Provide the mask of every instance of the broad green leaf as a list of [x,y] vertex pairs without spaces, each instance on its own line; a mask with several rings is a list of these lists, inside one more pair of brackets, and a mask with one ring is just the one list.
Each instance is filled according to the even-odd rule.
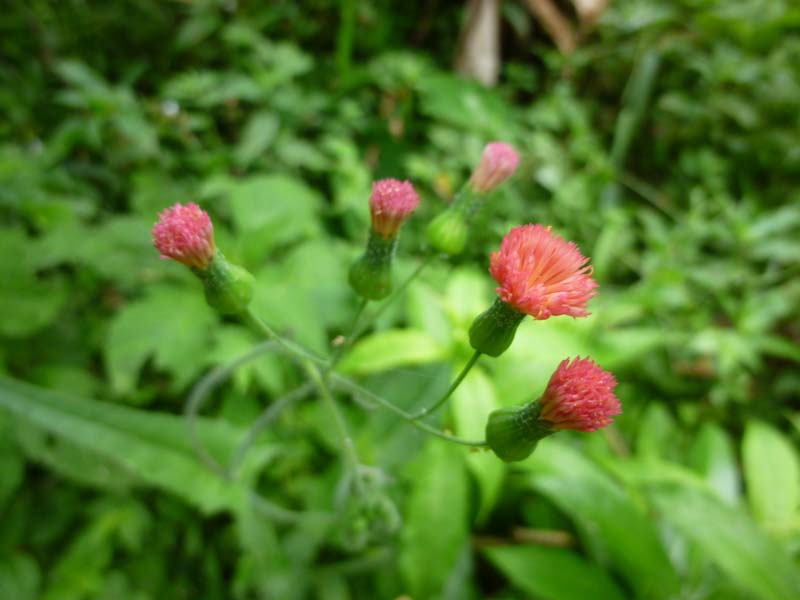
[[317,214],[322,203],[322,199],[318,192],[301,181],[288,176],[276,174],[250,177],[239,181],[230,189],[230,204],[234,223],[241,236],[240,240],[247,263],[257,264],[265,258],[271,249],[284,244],[315,236],[319,231]]
[[440,440],[430,439],[413,468],[413,485],[407,504],[399,564],[400,569],[410,589],[412,597],[425,598],[434,598],[440,593],[458,560],[462,544],[468,539],[468,492],[467,477],[462,458],[462,450]]
[[198,348],[208,348],[211,329],[217,321],[215,313],[205,302],[200,283],[195,287],[188,289],[165,287],[152,288],[145,298],[129,303],[118,312],[111,324],[105,346],[104,356],[113,390],[122,395],[132,392],[136,387],[139,371],[147,359],[152,356],[156,367],[173,374],[176,389],[186,385],[204,365],[197,355]]
[[582,540],[589,552],[600,565],[612,567],[627,580],[641,598],[670,598],[678,589],[678,580],[659,538],[655,527],[639,504],[632,499],[623,488],[603,472],[600,466],[592,462],[564,443],[553,439],[547,439],[542,442],[528,461],[522,464],[530,469],[530,485],[544,495],[574,521]]
[[[491,379],[479,368],[473,368],[454,393],[451,402],[451,408],[455,423],[456,431],[460,436],[472,439],[484,439],[486,423],[491,412],[500,407]],[[499,460],[493,453],[486,451],[468,453],[466,458],[467,464],[477,481],[480,492],[480,500],[477,521],[482,522],[487,518],[499,496],[507,464]]]
[[756,527],[755,523],[739,510],[730,507],[700,490],[688,486],[656,486],[651,494],[654,503],[663,519],[672,524],[680,533],[703,549],[704,553],[722,569],[726,575],[759,598],[766,600],[794,600],[800,597],[800,572],[782,548]]
[[446,354],[443,348],[427,333],[422,331],[393,329],[378,332],[367,337],[358,342],[340,363],[339,370],[345,373],[362,374],[368,374],[403,366],[423,364],[442,360]]
[[741,495],[741,479],[734,447],[729,435],[718,425],[711,423],[705,423],[701,429],[695,439],[690,451],[690,461],[692,466],[720,496],[724,500],[729,504],[736,505]]
[[39,592],[41,574],[39,568],[34,559],[25,554],[18,553],[0,558],[0,598],[11,600],[36,600],[40,597]]
[[588,562],[573,552],[564,549],[530,545],[488,548],[483,551],[491,562],[510,580],[513,585],[529,595],[546,600],[585,600],[592,598],[607,600],[623,600],[625,597],[606,571],[595,564]]
[[7,229],[0,229],[0,307],[0,335],[11,337],[22,337],[30,335],[53,321],[66,300],[66,290],[60,277],[40,278],[36,276],[34,249],[33,244],[21,230]]
[[[181,417],[143,412],[122,406],[62,396],[40,388],[0,377],[0,406],[15,418],[72,444],[98,454],[112,462],[128,476],[135,476],[141,481],[182,497],[206,513],[236,509],[247,496],[244,484],[225,481],[202,464],[187,438],[186,424]],[[242,433],[218,423],[204,425],[202,421],[198,425],[198,434],[211,453],[219,458],[222,451],[229,455]]]
[[277,135],[280,124],[278,117],[272,112],[262,111],[251,116],[243,130],[241,139],[235,150],[235,158],[237,163],[242,166],[248,166],[268,149]]
[[746,427],[742,444],[743,465],[747,486],[747,494],[750,505],[757,519],[769,527],[784,530],[790,527],[796,518],[800,502],[800,467],[796,450],[783,434],[767,424],[751,420]]

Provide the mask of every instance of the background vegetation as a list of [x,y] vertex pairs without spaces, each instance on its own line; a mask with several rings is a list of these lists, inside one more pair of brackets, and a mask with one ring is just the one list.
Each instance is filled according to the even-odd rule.
[[[304,2],[11,0],[0,14],[0,389],[0,599],[395,598],[642,598],[800,598],[800,473],[796,445],[800,423],[800,201],[800,8],[788,0],[636,0],[614,2],[575,54],[562,56],[516,0],[503,3],[503,65],[500,85],[490,90],[453,75],[462,3],[320,0]],[[494,197],[465,256],[429,270],[355,348],[340,369],[410,410],[430,403],[470,354],[465,329],[492,296],[486,258],[512,224],[548,223],[592,257],[601,290],[590,319],[524,322],[512,351],[473,370],[440,421],[461,435],[479,437],[490,409],[529,400],[540,392],[554,366],[566,356],[590,354],[617,375],[624,414],[608,435],[559,435],[514,467],[426,436],[383,412],[348,401],[346,411],[362,457],[375,468],[376,494],[395,505],[403,524],[396,534],[351,518],[334,524],[311,517],[287,523],[249,501],[251,489],[281,505],[318,512],[331,510],[341,472],[325,408],[312,398],[284,415],[249,449],[236,480],[225,482],[196,458],[181,412],[187,393],[204,372],[245,352],[258,339],[234,321],[222,320],[204,305],[198,284],[180,265],[158,260],[148,233],[158,210],[177,201],[196,200],[214,216],[219,246],[258,277],[255,310],[281,331],[322,354],[345,328],[356,305],[345,272],[364,244],[370,180],[387,176],[413,179],[424,200],[401,240],[400,272],[415,267],[425,223],[445,206],[488,140],[511,141],[524,155],[518,176]],[[263,407],[300,382],[300,373],[278,357],[264,355],[219,388],[196,427],[214,456],[230,458]]]

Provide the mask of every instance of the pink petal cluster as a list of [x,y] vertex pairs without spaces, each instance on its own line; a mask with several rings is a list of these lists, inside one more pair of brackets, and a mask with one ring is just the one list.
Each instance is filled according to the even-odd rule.
[[480,193],[489,192],[513,175],[519,164],[519,155],[511,145],[503,142],[491,142],[485,147],[478,165],[471,176],[470,183],[473,190]]
[[612,423],[614,416],[621,413],[620,403],[613,391],[617,384],[615,377],[588,358],[583,359],[577,357],[571,361],[567,359],[563,360],[551,377],[545,392],[540,400],[541,406],[540,419],[548,421],[555,430],[568,429],[586,432],[594,431]]
[[171,207],[166,209],[159,214],[159,219],[152,229],[153,243],[163,258],[171,258],[189,267],[200,269],[206,269],[211,262],[216,250],[213,233],[213,226],[208,214],[196,204],[191,202],[185,205],[178,203]]
[[388,239],[394,237],[404,221],[410,217],[416,209],[419,203],[419,198],[411,182],[392,179],[383,179],[373,183],[371,196],[369,201],[373,231],[382,237]]
[[541,320],[560,315],[579,317],[587,316],[587,301],[596,295],[597,284],[592,277],[592,269],[574,242],[567,242],[551,232],[551,227],[529,224],[513,228],[504,238],[499,251],[491,254],[489,271],[500,287],[495,289],[503,301],[520,311]]

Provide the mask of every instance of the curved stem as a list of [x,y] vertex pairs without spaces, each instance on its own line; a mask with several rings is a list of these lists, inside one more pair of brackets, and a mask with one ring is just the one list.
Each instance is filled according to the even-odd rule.
[[409,286],[421,273],[430,263],[434,259],[434,254],[430,254],[424,258],[416,268],[403,282],[389,298],[381,304],[379,308],[359,327],[355,330],[352,336],[353,340],[357,339],[388,307],[402,295]]
[[418,421],[415,417],[382,397],[359,385],[346,378],[335,373],[331,375],[331,379],[341,387],[351,392],[363,395],[389,411],[393,412],[412,425],[424,431],[441,439],[458,444],[473,447],[486,447],[486,440],[470,440],[447,434],[423,422]]
[[424,408],[412,418],[418,419],[422,418],[434,412],[446,402],[461,383],[462,381],[480,357],[482,353],[476,350],[474,353],[445,393],[438,401],[428,408]]
[[297,360],[306,360],[317,364],[326,365],[328,361],[311,353],[295,343],[287,340],[278,335],[272,328],[252,311],[249,307],[241,316],[244,321],[255,328],[256,330],[267,338],[274,341],[285,353],[293,357]]
[[[226,481],[235,480],[208,452],[203,445],[197,435],[196,422],[197,415],[207,399],[217,386],[224,382],[233,371],[262,354],[279,349],[279,344],[275,341],[271,340],[257,345],[244,355],[224,365],[215,368],[202,378],[192,390],[185,404],[184,411],[187,421],[189,432],[190,442],[196,454],[210,469]],[[287,523],[296,523],[313,514],[285,508],[263,497],[253,490],[248,490],[248,497],[253,506],[266,516],[275,520]]]
[[335,426],[341,439],[343,459],[354,488],[362,497],[366,494],[360,474],[360,460],[358,456],[352,439],[349,434],[345,420],[323,377],[315,365],[309,362],[305,365],[307,373],[316,386],[332,414]]
[[284,395],[276,400],[263,411],[248,431],[246,436],[237,448],[234,455],[227,468],[229,475],[233,476],[241,464],[245,455],[255,441],[258,435],[282,413],[287,408],[292,404],[302,399],[309,394],[313,386],[309,383],[305,383]]
[[357,328],[358,322],[369,302],[368,298],[362,298],[347,330],[347,332],[341,345],[337,347],[332,356],[327,367],[324,370],[324,374],[333,369],[353,343],[357,335]]
[[261,355],[277,349],[278,345],[275,341],[270,340],[259,344],[240,357],[224,365],[219,366],[213,369],[198,382],[189,394],[184,407],[184,414],[187,420],[190,442],[195,452],[207,466],[227,480],[228,474],[224,467],[209,454],[198,438],[196,428],[197,415],[213,390],[230,376],[230,374],[241,366]]

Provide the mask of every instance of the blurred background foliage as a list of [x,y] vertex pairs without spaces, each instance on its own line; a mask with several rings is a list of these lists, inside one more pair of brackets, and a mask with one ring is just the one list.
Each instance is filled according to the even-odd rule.
[[[311,1],[10,0],[0,15],[0,392],[0,598],[11,600],[259,598],[547,598],[797,599],[800,595],[800,469],[796,445],[800,423],[800,7],[788,0],[634,0],[613,2],[574,53],[560,54],[520,1],[502,5],[503,60],[499,85],[489,90],[452,73],[464,8],[461,2]],[[148,232],[159,210],[177,201],[198,201],[214,218],[219,246],[258,277],[255,311],[281,331],[322,354],[351,319],[356,300],[345,284],[347,267],[364,245],[370,181],[388,176],[412,179],[424,201],[403,235],[398,269],[402,275],[416,267],[425,223],[446,206],[489,140],[511,141],[524,155],[517,177],[494,196],[464,257],[432,267],[355,347],[340,369],[410,410],[431,403],[470,354],[465,330],[492,297],[487,256],[510,226],[524,222],[548,223],[592,257],[601,290],[589,319],[524,322],[512,351],[473,370],[439,423],[461,435],[480,438],[488,411],[538,396],[558,361],[587,353],[617,374],[624,413],[607,435],[560,435],[544,442],[530,460],[508,467],[494,458],[427,437],[390,415],[350,402],[345,407],[362,459],[375,468],[375,492],[385,510],[379,517],[316,518],[337,502],[338,452],[324,408],[311,398],[287,413],[251,446],[232,481],[225,481],[199,461],[189,441],[181,407],[193,384],[207,369],[238,357],[258,341],[248,330],[206,308],[196,281],[180,265],[158,260]],[[232,458],[260,410],[302,379],[286,361],[267,355],[235,372],[197,422],[197,433],[213,457]],[[278,504],[312,512],[300,521],[284,521],[251,501],[253,489]],[[378,526],[390,518],[403,520],[398,534]]]

